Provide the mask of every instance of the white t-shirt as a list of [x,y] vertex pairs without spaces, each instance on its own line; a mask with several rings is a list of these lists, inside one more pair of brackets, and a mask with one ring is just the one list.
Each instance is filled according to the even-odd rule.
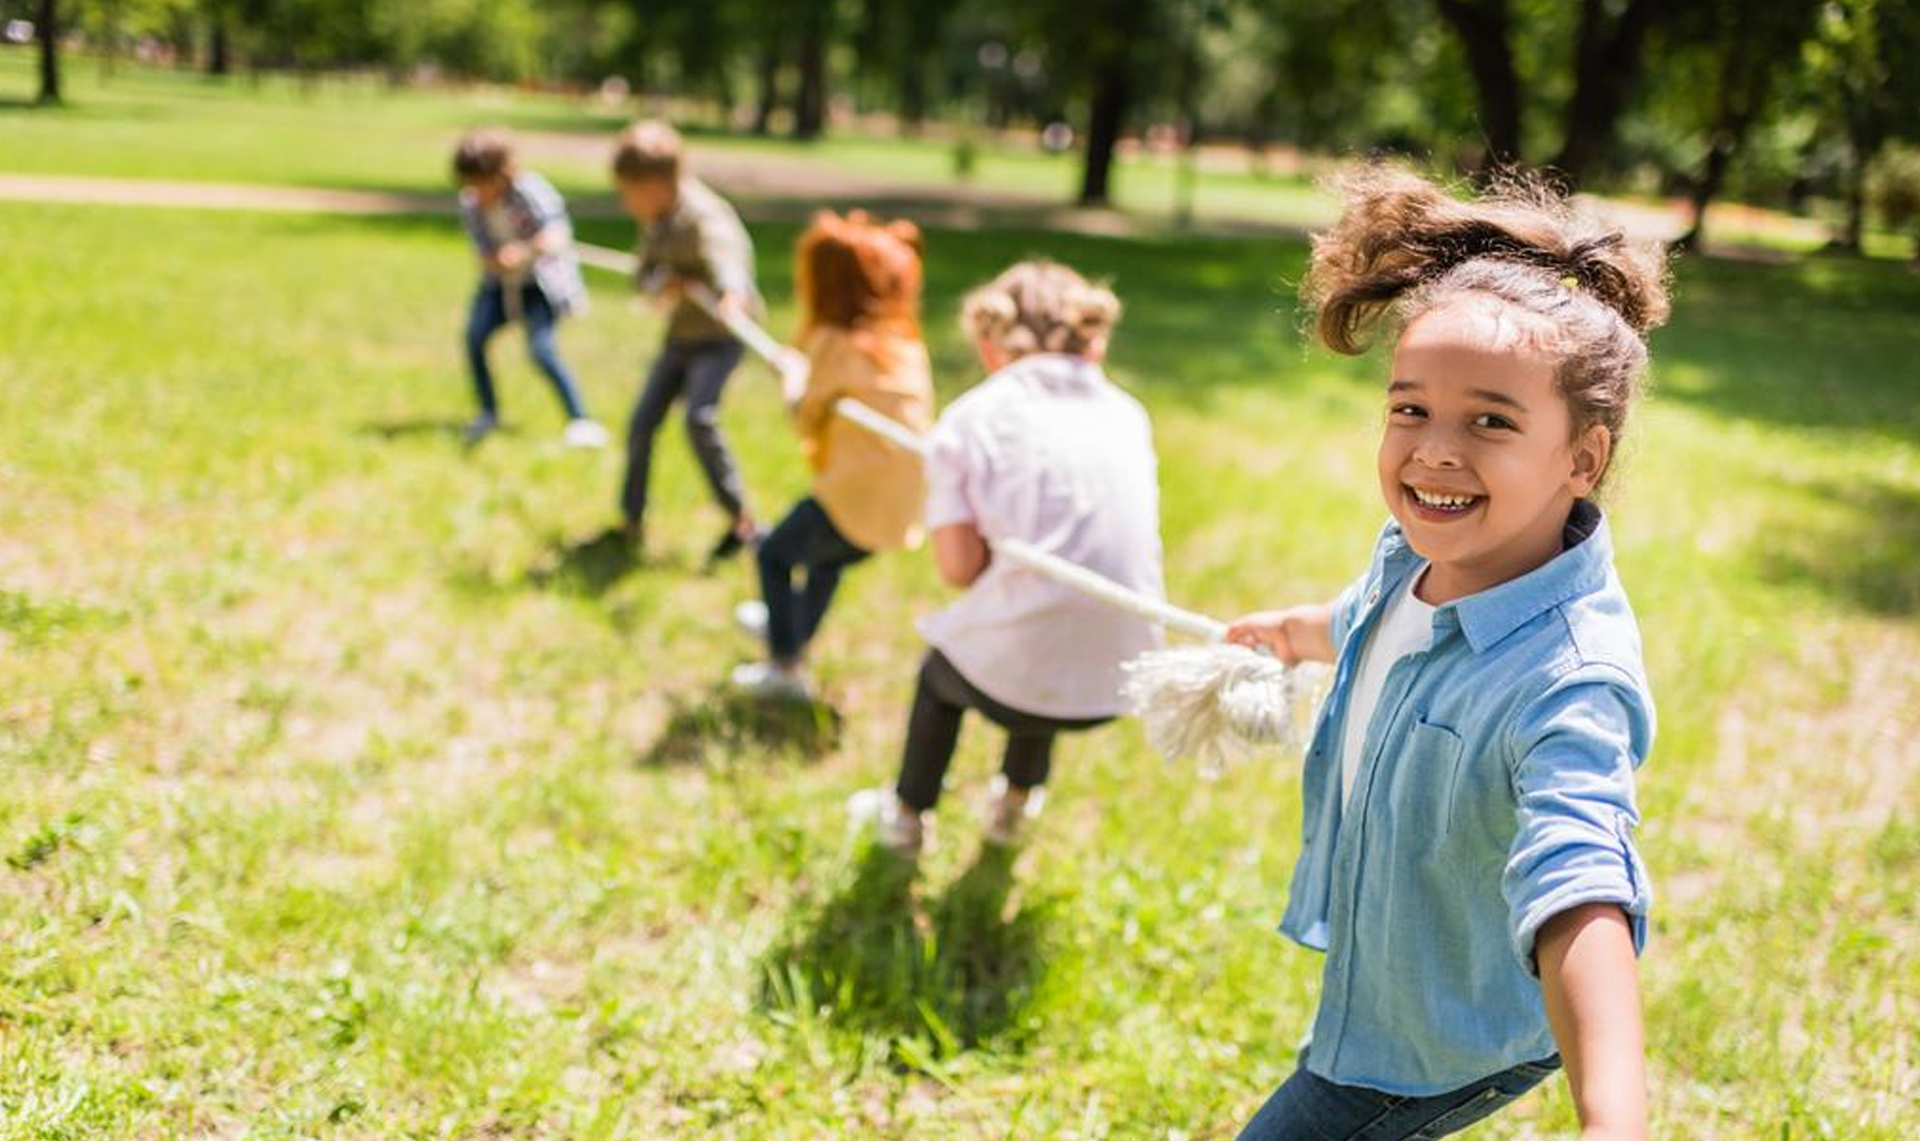
[[[1164,597],[1156,461],[1148,417],[1139,402],[1111,383],[1097,364],[1065,354],[1034,354],[1007,365],[955,401],[941,416],[929,438],[927,528],[971,521],[987,540],[1014,537],[1153,597]],[[1160,630],[1007,560],[997,559],[954,604],[920,621],[921,632],[976,688],[1013,709],[1063,719],[1107,718],[1126,711],[1119,693],[1122,662],[1161,643]]]
[[1423,576],[1424,566],[1390,599],[1371,630],[1358,667],[1344,725],[1341,760],[1343,806],[1351,794],[1365,744],[1366,734],[1391,667],[1406,655],[1425,649],[1431,641],[1435,607],[1417,598],[1413,589]]

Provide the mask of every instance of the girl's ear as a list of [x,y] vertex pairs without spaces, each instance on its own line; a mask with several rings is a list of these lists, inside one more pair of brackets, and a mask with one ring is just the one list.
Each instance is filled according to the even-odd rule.
[[1598,485],[1610,462],[1613,442],[1610,430],[1603,424],[1593,424],[1572,443],[1572,467],[1568,486],[1575,498],[1587,498]]

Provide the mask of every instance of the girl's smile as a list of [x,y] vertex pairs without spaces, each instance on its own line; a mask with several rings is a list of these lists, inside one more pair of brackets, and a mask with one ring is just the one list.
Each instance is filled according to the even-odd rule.
[[1403,483],[1402,490],[1408,501],[1409,510],[1425,521],[1443,524],[1463,519],[1485,502],[1485,496],[1480,494]]

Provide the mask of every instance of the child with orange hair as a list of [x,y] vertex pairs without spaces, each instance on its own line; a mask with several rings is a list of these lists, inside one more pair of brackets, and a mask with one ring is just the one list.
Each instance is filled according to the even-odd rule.
[[933,407],[930,364],[917,319],[923,279],[921,237],[911,222],[881,223],[856,210],[845,216],[819,213],[796,244],[796,282],[804,313],[797,347],[809,368],[786,370],[786,397],[802,450],[814,473],[812,489],[760,543],[757,556],[764,603],[743,603],[736,612],[741,624],[766,638],[769,660],[742,665],[734,674],[734,683],[767,696],[806,697],[810,690],[801,663],[846,569],[879,550],[918,546],[926,488],[920,458],[833,414],[837,400],[853,399],[919,433],[930,429]]

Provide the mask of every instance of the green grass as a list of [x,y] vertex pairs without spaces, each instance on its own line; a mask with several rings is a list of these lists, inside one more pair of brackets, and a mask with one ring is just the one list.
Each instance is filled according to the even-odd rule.
[[[907,883],[847,837],[844,798],[893,774],[918,645],[911,621],[944,599],[923,553],[877,559],[852,573],[819,650],[830,710],[770,718],[725,697],[717,682],[753,649],[729,628],[729,607],[752,590],[747,568],[697,569],[720,524],[677,437],[660,455],[654,562],[636,566],[587,541],[610,520],[620,457],[561,450],[557,408],[508,339],[495,346],[511,434],[465,455],[452,436],[470,401],[455,349],[471,263],[452,222],[0,205],[0,898],[0,1137],[1229,1137],[1289,1069],[1315,1003],[1319,961],[1274,934],[1298,832],[1293,761],[1267,757],[1210,783],[1154,759],[1131,723],[1066,742],[1045,827],[1016,863],[981,856],[967,800],[992,770],[994,734],[970,727],[924,875]],[[1642,619],[1662,734],[1643,781],[1644,850],[1660,892],[1645,974],[1657,1136],[1895,1141],[1920,1134],[1920,750],[1920,407],[1913,402],[1920,281],[1887,263],[1815,260],[1783,268],[1689,262],[1612,505],[1622,572]],[[1043,251],[1111,280],[1129,305],[1112,363],[1155,416],[1171,593],[1216,615],[1330,594],[1363,563],[1382,511],[1371,479],[1381,365],[1306,351],[1288,290],[1305,253],[1295,242],[932,231],[928,327],[944,397],[977,376],[951,320],[960,293],[1017,256]],[[600,416],[621,418],[660,329],[605,280],[562,342]],[[733,383],[725,413],[757,502],[778,512],[805,486],[769,377],[750,366]],[[1574,1119],[1558,1080],[1470,1136],[1492,1140],[1565,1135]],[[755,227],[776,328],[789,327],[788,226]],[[586,237],[618,245],[622,227],[589,222]]]

